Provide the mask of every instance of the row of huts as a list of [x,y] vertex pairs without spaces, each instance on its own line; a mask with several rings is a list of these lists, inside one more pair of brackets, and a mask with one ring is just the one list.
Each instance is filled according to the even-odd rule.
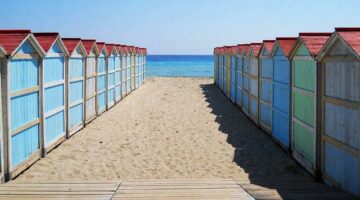
[[12,179],[40,158],[44,156],[55,147],[85,126],[102,113],[109,109],[126,96],[145,82],[147,49],[117,44],[109,44],[90,39],[72,38],[61,38],[58,33],[33,33],[29,30],[0,30],[1,105],[1,149],[0,153],[1,171],[1,180],[6,181]]
[[242,44],[231,46],[218,47],[214,49],[215,61],[215,83],[233,103],[237,105],[252,121],[266,132],[297,161],[311,174],[315,177],[321,178],[327,184],[339,187],[353,194],[360,196],[360,28],[336,28],[333,33],[301,33],[296,37],[279,37],[274,40],[265,40],[260,43]]

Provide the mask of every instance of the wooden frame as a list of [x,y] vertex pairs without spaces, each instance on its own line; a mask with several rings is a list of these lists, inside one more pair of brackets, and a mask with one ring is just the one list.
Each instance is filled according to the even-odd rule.
[[[106,57],[105,63],[106,63],[106,79],[106,110],[108,110],[112,108],[116,103],[115,90],[116,85],[115,82],[116,69],[115,62],[116,57],[118,53],[115,44],[110,44],[110,45],[114,45],[110,53],[109,51]],[[114,55],[114,68],[111,72],[109,69],[109,58],[112,56],[110,55]],[[114,91],[113,103],[109,104],[109,92],[112,88]],[[109,74],[114,74],[114,85],[110,87],[109,86]],[[105,44],[105,45],[109,45],[109,44]]]

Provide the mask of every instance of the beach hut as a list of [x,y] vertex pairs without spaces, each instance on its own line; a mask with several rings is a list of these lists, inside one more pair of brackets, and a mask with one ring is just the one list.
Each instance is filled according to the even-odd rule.
[[2,125],[3,141],[4,173],[6,180],[12,179],[40,158],[41,138],[41,133],[43,125],[41,119],[42,100],[41,90],[42,82],[41,75],[42,71],[41,66],[41,59],[46,55],[35,38],[29,30],[0,30],[0,46],[3,47],[5,55],[1,60],[1,77]]
[[235,103],[236,97],[236,62],[237,46],[232,46],[230,50],[230,75],[231,73],[230,80],[230,98],[233,103]]
[[135,88],[135,67],[136,63],[135,63],[136,61],[135,48],[136,47],[132,46],[130,48],[130,61],[131,69],[130,67],[131,80],[130,85],[131,83],[130,92],[132,92]]
[[243,112],[247,115],[249,115],[249,93],[250,89],[249,84],[250,86],[249,79],[249,60],[247,56],[247,53],[250,45],[248,44],[244,44],[242,49],[240,53],[239,53],[242,60],[242,79],[243,83],[242,94],[242,108]]
[[145,50],[144,48],[140,48],[139,50],[140,54],[140,64],[139,62],[140,68],[140,85],[142,85],[144,80],[144,64]]
[[89,124],[92,120],[96,118],[97,114],[96,105],[97,105],[96,101],[97,91],[97,59],[98,51],[95,40],[91,40],[87,39],[88,40],[81,40],[82,44],[83,44],[86,51],[86,56],[87,54],[85,65],[85,99],[86,103],[85,104],[85,124]]
[[[3,137],[2,130],[0,130],[0,182],[4,182],[4,168],[3,151],[4,153],[3,146]],[[7,53],[6,52],[4,48],[0,45],[0,70],[2,67],[2,61],[5,57]],[[1,105],[0,103],[0,108],[2,113]],[[1,122],[0,120],[0,124],[2,124]]]
[[129,94],[131,91],[131,61],[132,47],[130,46],[125,47],[127,48],[126,55],[126,80],[127,78],[126,83],[126,94]]
[[219,50],[219,76],[218,74],[219,83],[218,87],[223,91],[223,69],[224,65],[223,52],[223,47],[220,47]]
[[139,60],[140,62],[139,57],[139,48],[137,47],[136,46],[134,51],[135,53],[135,88],[138,88],[139,86],[140,81],[139,78],[139,73],[140,75],[139,70],[140,72],[139,67],[139,63],[140,65]]
[[321,85],[318,92],[320,108],[319,117],[320,124],[322,161],[322,177],[327,184],[338,186],[351,193],[360,197],[360,114],[360,28],[337,28],[320,52],[317,58],[319,62],[319,82]]
[[143,78],[142,82],[145,83],[146,77],[147,67],[146,62],[147,64],[147,50],[148,49],[144,48],[143,63],[143,70],[142,75],[143,73]]
[[106,86],[107,96],[107,102],[106,104],[107,110],[114,106],[116,101],[115,100],[115,59],[117,56],[117,52],[116,45],[114,44],[105,44],[106,49],[107,53],[106,58],[106,72],[107,82]]
[[97,114],[100,115],[104,112],[106,111],[106,104],[107,100],[106,89],[107,85],[106,68],[106,61],[107,51],[104,42],[98,42],[96,43],[98,51],[97,66]]
[[215,48],[214,49],[213,53],[214,57],[214,82],[217,86],[218,84],[218,48],[217,47]]
[[273,65],[273,61],[270,55],[274,46],[275,40],[263,40],[263,43],[260,49],[259,58],[259,126],[266,132],[271,134],[272,112],[272,89]]
[[290,96],[291,98],[291,75],[290,58],[289,58],[291,49],[292,49],[296,41],[297,37],[277,37],[270,57],[273,59],[273,86],[272,119],[272,136],[275,142],[276,142],[286,150],[289,150],[290,144],[290,135],[291,101]]
[[242,74],[243,62],[241,54],[242,53],[243,45],[239,44],[238,44],[236,48],[236,86],[235,101],[236,105],[238,105],[241,109],[242,105],[242,82],[243,82],[242,78]]
[[66,98],[65,63],[65,59],[68,55],[68,52],[58,33],[33,33],[36,39],[46,54],[42,61],[42,85],[41,89],[43,101],[42,105],[41,114],[44,128],[41,137],[44,141],[41,147],[43,156],[59,144],[66,139],[66,110],[65,106]]
[[248,50],[247,55],[248,62],[249,68],[249,116],[252,121],[256,124],[258,125],[259,119],[259,90],[258,92],[259,87],[258,86],[259,78],[258,59],[261,45],[263,45],[260,43],[251,43]]
[[66,64],[67,94],[67,119],[66,117],[67,125],[67,132],[69,137],[84,127],[84,123],[85,115],[84,111],[85,103],[85,83],[85,65],[86,51],[82,43],[80,38],[62,38],[63,41],[69,53],[69,55],[66,60]]
[[229,99],[232,97],[230,95],[231,91],[231,63],[232,47],[230,46],[226,46],[225,49],[225,76],[224,74],[225,80],[225,88],[224,92]]
[[127,92],[127,46],[125,45],[121,45],[121,63],[122,61],[121,68],[121,86],[122,98],[126,96]]
[[121,89],[122,89],[121,87],[122,77],[121,73],[122,65],[122,60],[121,45],[119,44],[116,45],[117,53],[117,54],[115,58],[115,98],[116,102],[120,101],[122,96]]
[[296,43],[290,55],[292,71],[291,77],[292,93],[291,104],[292,112],[291,111],[292,118],[291,131],[292,155],[308,172],[315,176],[318,165],[316,151],[316,147],[318,143],[316,127],[317,119],[317,85],[316,81],[318,76],[317,73],[317,64],[316,57],[321,49],[329,38],[332,33],[300,33]]

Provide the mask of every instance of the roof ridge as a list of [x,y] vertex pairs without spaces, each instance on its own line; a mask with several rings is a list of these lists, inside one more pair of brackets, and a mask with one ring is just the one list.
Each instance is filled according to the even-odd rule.
[[336,26],[335,31],[340,32],[349,32],[360,31],[360,27],[337,27]]
[[31,32],[31,30],[27,29],[2,29],[1,31],[0,29],[0,34],[23,34],[27,33],[30,34]]
[[300,31],[299,36],[331,36],[332,33],[328,32],[301,32]]

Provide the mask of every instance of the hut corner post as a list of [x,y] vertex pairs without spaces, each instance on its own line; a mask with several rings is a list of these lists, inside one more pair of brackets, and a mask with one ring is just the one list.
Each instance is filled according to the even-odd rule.
[[[10,171],[11,171],[10,160],[11,151],[9,147],[9,143],[11,138],[9,134],[10,134],[9,129],[9,122],[8,115],[3,115],[2,118],[2,125],[3,143],[4,147],[3,145],[4,152],[3,150],[4,162],[4,181],[8,181],[11,180],[11,176]],[[2,59],[1,78],[1,91],[2,109],[2,113],[8,113],[9,109],[9,82],[7,74],[8,74],[8,68],[9,63],[8,59]]]
[[[69,87],[68,89],[69,81],[69,64],[70,56],[66,56],[65,59],[65,110],[69,111]],[[68,121],[69,119],[69,112],[66,112],[65,121],[66,121],[65,125],[65,129],[66,133],[65,132],[66,139],[68,139],[70,138]]]
[[322,125],[322,104],[323,84],[323,75],[322,62],[317,61],[316,76],[316,92],[317,90],[316,100],[317,104],[316,105],[316,123],[315,121],[316,127],[316,139],[315,143],[316,148],[315,151],[315,172],[314,176],[315,180],[320,181],[322,180],[321,174],[322,152],[322,139],[321,135]]
[[86,107],[87,101],[87,89],[86,91],[87,85],[87,77],[88,77],[87,73],[88,57],[86,56],[84,57],[83,68],[84,78],[83,89],[84,93],[83,91],[84,98],[83,103],[83,121],[84,127],[85,127],[87,123],[86,122],[87,118],[86,120],[87,112],[87,105]]
[[40,153],[40,154],[43,159],[46,155],[45,142],[45,131],[44,122],[45,120],[44,115],[45,117],[44,108],[44,86],[43,82],[44,78],[43,73],[44,59],[43,57],[40,61],[39,76],[39,88],[40,86],[39,93],[39,97],[40,105],[39,103],[40,117],[40,131],[39,135]]

